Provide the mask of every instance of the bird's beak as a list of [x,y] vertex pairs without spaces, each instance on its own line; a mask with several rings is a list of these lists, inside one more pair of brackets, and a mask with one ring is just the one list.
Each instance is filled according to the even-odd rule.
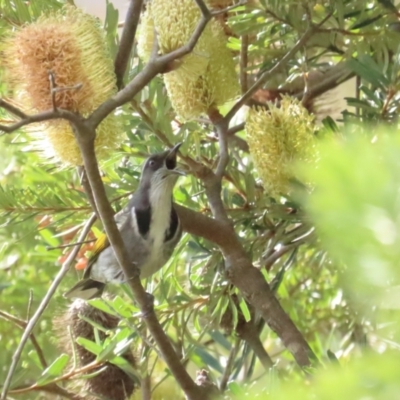
[[184,175],[186,174],[182,171],[175,169],[176,167],[176,163],[177,153],[182,143],[180,142],[175,145],[169,152],[166,157],[165,164],[167,168],[169,173],[174,174],[180,175]]
[[176,158],[177,154],[178,151],[182,144],[182,142],[177,143],[171,150],[170,149],[168,156],[167,154],[167,159],[173,157],[171,158]]

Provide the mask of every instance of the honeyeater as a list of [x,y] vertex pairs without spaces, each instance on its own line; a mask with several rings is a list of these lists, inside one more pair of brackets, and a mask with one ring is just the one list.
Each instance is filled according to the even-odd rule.
[[[170,257],[181,236],[181,228],[179,219],[173,204],[172,192],[177,179],[183,173],[176,169],[177,152],[181,144],[179,143],[170,150],[150,156],[145,162],[143,166],[139,185],[126,207],[115,215],[115,220],[127,251],[132,268],[138,267],[141,279],[148,277],[160,269]],[[126,281],[125,275],[120,267],[113,250],[105,234],[102,234],[97,240],[91,257],[84,272],[83,279],[63,295],[66,297],[88,299],[101,296],[107,282],[119,284]]]

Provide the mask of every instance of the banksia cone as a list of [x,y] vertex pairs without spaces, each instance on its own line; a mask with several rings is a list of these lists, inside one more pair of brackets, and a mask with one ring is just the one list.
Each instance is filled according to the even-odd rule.
[[271,196],[290,193],[290,181],[295,178],[294,163],[298,161],[302,162],[311,163],[316,161],[315,131],[314,118],[301,104],[298,100],[286,96],[281,99],[280,107],[273,103],[269,103],[269,110],[252,108],[248,111],[246,125],[247,141],[256,167],[266,189]]
[[[67,6],[53,14],[41,17],[36,21],[20,29],[2,45],[3,55],[3,62],[6,68],[6,78],[18,101],[28,112],[41,112],[53,108],[49,76],[49,71],[53,74],[57,87],[63,89],[56,93],[55,102],[57,107],[80,113],[84,116],[88,115],[104,101],[117,91],[112,60],[105,45],[105,37],[96,19],[71,6]],[[63,119],[45,122],[35,133],[37,148],[47,156],[68,165],[82,165],[80,152],[69,123]],[[110,115],[97,127],[96,152],[99,158],[105,157],[119,144],[122,131],[118,121],[114,115]],[[76,85],[81,85],[81,89],[76,89]]]
[[[172,71],[164,75],[165,84],[172,104],[177,114],[186,120],[194,119],[202,114],[206,114],[209,110],[224,104],[239,94],[239,86],[232,55],[226,46],[227,40],[219,21],[211,20],[200,37],[192,53],[177,61],[176,65],[171,66]],[[189,40],[201,18],[200,10],[192,0],[153,0],[148,6],[141,26],[139,38],[139,54],[146,62],[150,56],[154,39],[154,27],[157,34],[160,52],[166,54],[186,44]]]
[[[109,330],[115,329],[118,325],[119,319],[111,315],[90,306],[85,300],[77,299],[70,306],[68,310],[54,321],[54,329],[58,343],[62,350],[68,354],[72,355],[71,340],[67,327],[70,327],[74,339],[81,337],[95,342],[93,326],[81,318],[82,316]],[[97,397],[113,400],[119,400],[128,399],[132,394],[135,388],[135,383],[126,373],[115,365],[106,362],[106,368],[100,373],[88,379],[84,379],[76,381],[76,388],[81,393],[93,393]],[[94,361],[96,356],[78,344],[74,344],[79,364],[82,367]],[[132,354],[128,351],[122,356],[135,368],[135,360]],[[105,339],[105,333],[99,330],[100,341]],[[90,400],[93,397],[85,397]]]

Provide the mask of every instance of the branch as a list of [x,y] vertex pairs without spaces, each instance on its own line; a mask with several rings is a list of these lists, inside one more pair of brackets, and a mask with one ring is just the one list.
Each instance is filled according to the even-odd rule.
[[217,244],[220,248],[224,257],[227,276],[231,283],[238,288],[247,301],[259,312],[268,325],[281,339],[284,345],[292,354],[298,364],[303,367],[310,365],[310,359],[315,357],[312,351],[300,332],[282,308],[259,269],[255,268],[235,232],[232,225],[206,216],[181,206],[176,206],[183,230],[191,234],[200,236]]
[[92,190],[96,205],[99,214],[109,241],[114,251],[117,260],[124,273],[133,292],[149,331],[157,344],[169,368],[188,398],[191,400],[201,400],[205,398],[181,363],[179,358],[173,348],[170,341],[163,330],[154,312],[153,301],[152,297],[144,290],[139,277],[140,271],[133,265],[129,262],[129,258],[120,233],[114,219],[114,212],[107,198],[105,190],[98,168],[94,147],[95,131],[84,125],[75,127],[74,132],[79,145],[88,179]]
[[236,331],[239,337],[247,343],[253,351],[260,361],[264,368],[268,371],[272,367],[274,363],[265,349],[259,337],[260,333],[257,325],[255,324],[253,318],[251,321],[242,323],[237,325]]
[[57,119],[65,119],[71,122],[76,122],[81,118],[78,114],[62,109],[50,110],[39,113],[35,115],[28,115],[24,113],[24,112],[13,106],[4,100],[0,98],[0,107],[21,118],[18,122],[10,125],[0,125],[0,131],[3,131],[5,133],[11,133],[20,128],[27,125],[34,123]]
[[[29,337],[36,352],[38,356],[40,362],[43,368],[47,368],[47,363],[44,356],[43,351],[36,339],[35,335],[32,332],[29,336]],[[27,323],[26,321],[20,318],[14,316],[6,312],[0,310],[0,317],[4,319],[12,322],[16,324],[19,328],[24,329],[26,329]]]
[[[18,346],[12,358],[12,362],[2,389],[1,400],[6,400],[8,390],[10,386],[12,378],[17,366],[25,345],[31,334],[36,324],[47,307],[57,288],[68,271],[80,248],[80,246],[76,246],[71,252],[66,260],[61,267],[45,296],[42,300],[37,310],[27,324]],[[79,242],[83,241],[89,231],[96,218],[94,213],[86,223],[79,236],[78,241]]]
[[248,91],[248,78],[247,74],[248,58],[248,52],[249,38],[247,34],[246,34],[241,37],[240,60],[239,58],[240,73],[239,77],[240,77],[241,92],[242,94]]
[[237,337],[234,344],[231,348],[227,362],[224,371],[220,380],[220,381],[219,389],[222,394],[225,391],[234,366],[234,362],[241,343],[241,339]]
[[123,84],[123,80],[128,63],[134,41],[141,13],[143,2],[143,0],[131,0],[129,8],[126,17],[122,34],[121,36],[120,43],[114,64],[114,69],[116,77],[116,81],[118,90],[122,88]]
[[[311,26],[298,41],[293,48],[289,50],[281,60],[273,67],[269,70],[263,73],[260,77],[244,95],[238,100],[225,117],[226,121],[230,121],[234,116],[247,101],[251,99],[252,95],[263,85],[263,83],[269,79],[275,74],[283,69],[296,53],[300,49],[301,49],[310,38],[314,34],[317,27]],[[318,27],[322,25],[330,15],[320,23]]]
[[84,400],[84,398],[77,394],[60,387],[53,383],[52,383],[40,386],[33,386],[25,388],[21,388],[19,393],[18,390],[20,389],[16,389],[9,392],[15,394],[26,393],[32,391],[40,391],[53,394],[59,395],[69,399],[76,400]]
[[[99,360],[94,360],[94,361],[82,367],[76,369],[76,368],[71,369],[70,371],[62,375],[55,377],[52,381],[45,385],[39,385],[36,383],[30,386],[10,390],[10,393],[15,394],[19,394],[26,393],[32,391],[47,391],[55,393],[60,393],[57,389],[61,389],[64,393],[64,390],[58,387],[56,383],[72,379],[78,376],[85,374],[102,365],[104,363],[97,361]],[[46,388],[52,388],[52,390],[46,390]],[[57,388],[56,390],[53,389]]]
[[203,14],[188,43],[173,51],[165,55],[152,57],[142,71],[140,71],[126,87],[100,105],[88,118],[88,127],[95,129],[104,118],[118,107],[128,102],[154,78],[158,73],[162,73],[170,63],[184,56],[192,51],[205,28],[207,24],[213,15],[202,0],[195,0]]
[[151,378],[146,372],[146,375],[142,378],[141,383],[141,396],[142,400],[151,400],[152,395],[151,397],[152,392],[151,387]]
[[14,106],[7,102],[3,99],[0,99],[0,107],[3,108],[12,114],[22,119],[28,118],[28,116],[23,112]]
[[93,195],[87,176],[86,172],[83,166],[79,166],[81,167],[78,167],[78,173],[80,177],[80,181],[82,186],[83,187],[88,200],[90,205],[98,218],[99,218],[98,210],[97,210],[95,202]]
[[208,170],[206,174],[203,173],[201,177],[205,185],[207,197],[209,201],[211,210],[215,218],[229,222],[229,220],[221,197],[222,179],[229,161],[228,140],[227,132],[228,130],[229,121],[222,117],[222,116],[217,109],[211,109],[208,114],[211,121],[213,123],[217,133],[219,142],[219,160],[215,172]]

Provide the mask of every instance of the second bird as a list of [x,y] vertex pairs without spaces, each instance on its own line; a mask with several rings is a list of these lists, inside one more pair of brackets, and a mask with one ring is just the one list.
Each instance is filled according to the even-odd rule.
[[[181,228],[178,216],[173,206],[172,195],[174,186],[181,172],[176,169],[177,152],[181,144],[179,143],[170,150],[150,156],[143,165],[139,186],[126,207],[114,217],[127,251],[132,268],[137,267],[140,271],[140,278],[146,278],[159,270],[169,259],[181,236]],[[105,234],[102,234],[97,240],[94,246],[93,255],[89,260],[82,279],[63,296],[70,298],[90,299],[101,295],[107,282],[120,284],[126,281],[126,277],[119,264]]]

